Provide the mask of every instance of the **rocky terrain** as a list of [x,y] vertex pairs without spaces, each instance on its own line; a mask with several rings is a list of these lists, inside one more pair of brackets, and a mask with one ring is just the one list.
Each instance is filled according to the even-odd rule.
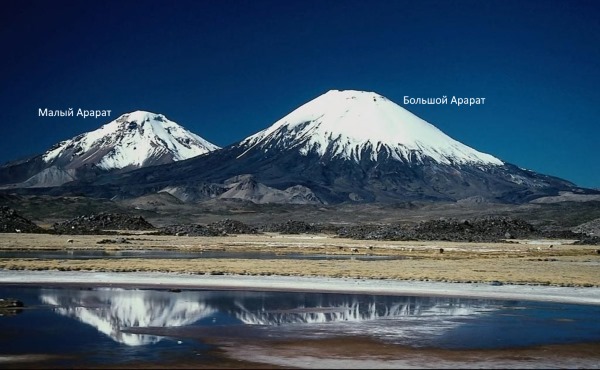
[[258,233],[258,229],[257,229],[239,221],[229,219],[225,219],[220,221],[214,222],[207,225],[192,224],[180,225],[173,225],[164,227],[159,230],[157,234],[164,235],[191,236],[225,236],[231,234],[254,234]]
[[187,225],[174,225],[161,228],[159,233],[163,235],[214,236],[233,234],[254,234],[260,232],[273,232],[283,234],[310,234],[325,233],[347,238],[369,240],[418,240],[427,241],[431,240],[473,242],[493,242],[510,239],[541,238],[548,237],[577,239],[582,236],[569,231],[553,232],[539,230],[529,223],[523,220],[506,217],[488,217],[482,218],[458,220],[454,219],[447,219],[424,221],[415,225],[409,224],[368,224],[348,226],[337,226],[326,223],[311,223],[303,221],[289,220],[284,222],[263,224],[253,227],[240,222],[227,219],[206,225],[191,224]]
[[59,234],[68,234],[72,235],[85,234],[100,234],[107,233],[108,230],[153,230],[156,228],[141,216],[135,217],[118,213],[100,213],[85,216],[81,216],[68,221],[53,224],[53,231]]
[[571,229],[573,232],[586,234],[587,235],[591,237],[596,236],[600,236],[600,218],[598,218],[579,225]]
[[390,225],[364,225],[339,228],[338,235],[355,239],[378,240],[435,240],[469,242],[491,242],[509,239],[543,237],[543,233],[538,230],[532,225],[523,220],[506,217],[487,217],[481,218],[460,220],[454,219],[445,219],[424,221],[414,226]]
[[[600,245],[600,233],[597,228],[590,229],[590,223],[587,223],[574,228],[573,229],[577,236],[578,235],[583,236],[574,244],[585,245]],[[598,227],[597,220],[593,220],[596,222],[594,227]]]
[[0,232],[9,233],[36,233],[43,232],[45,231],[31,221],[24,217],[20,215],[13,209],[6,207],[0,207]]
[[583,235],[566,230],[541,230],[524,220],[507,217],[485,217],[470,219],[445,219],[425,221],[417,224],[368,224],[348,226],[337,226],[326,223],[310,223],[302,221],[290,220],[280,223],[274,223],[264,224],[253,227],[238,221],[227,219],[207,225],[174,225],[161,228],[159,233],[163,235],[196,236],[214,236],[234,234],[253,234],[261,232],[274,232],[282,234],[312,234],[323,233],[332,234],[340,237],[365,240],[416,241],[430,241],[481,242],[496,242],[513,239],[544,238],[581,239]]
[[[590,237],[581,239],[574,243],[574,244],[579,245],[600,245],[600,237],[596,237],[598,236],[594,237]],[[596,251],[598,252],[596,253],[600,254],[600,249]]]
[[[217,236],[271,232],[283,234],[310,234],[323,233],[356,239],[373,240],[435,240],[469,242],[491,242],[503,240],[533,238],[577,239],[585,240],[585,244],[598,244],[598,235],[600,207],[598,202],[579,203],[577,208],[564,203],[560,204],[510,207],[497,205],[482,208],[477,205],[450,204],[383,206],[377,207],[372,205],[335,207],[250,205],[243,203],[232,203],[228,209],[203,207],[192,213],[175,217],[174,210],[157,209],[152,211],[130,206],[128,211],[120,207],[110,211],[102,211],[111,207],[104,203],[82,207],[82,201],[69,197],[69,203],[55,201],[51,198],[33,198],[16,197],[7,199],[14,203],[19,209],[3,207],[0,213],[0,232],[40,232],[77,235],[114,234],[116,230],[149,230],[161,235],[198,236]],[[43,229],[26,216],[33,215],[49,221],[58,215],[51,209],[69,207],[74,214],[79,209],[100,209],[100,212],[91,212],[86,215],[51,223],[37,222]]]
[[326,232],[331,232],[336,233],[338,228],[328,224],[318,223],[310,223],[303,221],[292,220],[288,220],[281,223],[271,223],[262,225],[260,228],[263,232],[275,232],[283,234],[295,234],[310,233],[310,234]]

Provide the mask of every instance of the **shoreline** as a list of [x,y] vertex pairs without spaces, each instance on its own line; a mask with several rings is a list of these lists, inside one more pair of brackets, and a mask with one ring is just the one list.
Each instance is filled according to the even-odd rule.
[[389,295],[436,296],[478,299],[488,299],[501,300],[505,299],[592,305],[600,305],[600,287],[567,287],[532,285],[495,285],[480,283],[457,283],[412,281],[406,280],[315,277],[219,275],[197,275],[157,272],[118,272],[60,271],[18,271],[0,270],[0,286],[51,286],[56,287],[73,286],[145,289],[184,289],[273,291]]

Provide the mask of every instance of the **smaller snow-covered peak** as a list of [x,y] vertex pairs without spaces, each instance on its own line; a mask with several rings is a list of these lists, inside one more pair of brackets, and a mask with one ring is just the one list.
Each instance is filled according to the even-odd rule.
[[215,150],[219,147],[192,133],[163,115],[139,110],[130,113],[126,113],[96,130],[82,134],[58,144],[44,154],[42,158],[46,163],[59,161],[64,168],[71,168],[86,164],[92,164],[106,170],[131,167],[135,168],[151,165],[183,160]]
[[129,121],[132,121],[140,123],[146,121],[154,120],[158,121],[162,121],[166,119],[164,115],[160,114],[156,114],[151,112],[139,110],[129,113],[123,114],[120,118],[125,118]]
[[326,154],[343,159],[359,161],[364,154],[376,161],[381,152],[396,160],[414,162],[421,162],[426,158],[443,164],[461,164],[465,163],[503,165],[502,161],[488,154],[477,151],[451,138],[432,125],[381,95],[374,92],[350,90],[331,90],[301,106],[266,129],[245,139],[241,144],[250,148],[258,146],[265,149],[277,145],[299,150],[301,154],[315,152],[322,156]]
[[153,129],[161,127],[167,128],[172,127],[182,127],[174,122],[169,120],[163,115],[145,111],[138,110],[130,113],[123,114],[116,119],[102,126],[100,129],[93,131],[104,135],[112,132],[119,131],[133,130],[139,127],[143,127],[147,125],[149,128]]

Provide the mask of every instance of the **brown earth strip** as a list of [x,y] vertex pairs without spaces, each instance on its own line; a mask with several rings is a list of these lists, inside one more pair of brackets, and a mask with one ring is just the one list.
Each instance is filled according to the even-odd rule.
[[[15,270],[106,271],[122,272],[126,271],[165,272],[218,275],[223,274],[339,277],[375,279],[422,280],[460,282],[489,282],[496,281],[515,284],[533,284],[567,286],[600,286],[600,256],[595,247],[564,244],[560,241],[539,241],[535,244],[513,243],[394,242],[366,241],[320,236],[242,235],[235,237],[182,237],[143,235],[126,235],[127,244],[97,244],[104,236],[78,236],[74,237],[38,234],[2,234],[0,238],[0,250],[8,251],[77,250],[105,250],[109,255],[105,259],[73,260],[23,258],[12,259],[0,258],[0,268]],[[145,259],[141,258],[111,259],[109,254],[130,249],[192,251],[270,252],[284,255],[290,253],[400,256],[404,259],[386,260],[335,260],[199,258],[181,259]]]

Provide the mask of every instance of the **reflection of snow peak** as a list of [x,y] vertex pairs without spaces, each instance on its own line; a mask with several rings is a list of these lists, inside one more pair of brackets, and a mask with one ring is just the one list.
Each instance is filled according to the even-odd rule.
[[279,332],[294,331],[296,335],[342,332],[346,334],[376,336],[382,339],[403,343],[415,343],[419,340],[439,335],[463,324],[468,320],[497,309],[497,305],[490,302],[448,298],[328,295],[319,294],[306,296],[302,293],[290,295],[283,299],[268,293],[228,292],[182,292],[175,294],[171,292],[148,290],[126,290],[110,288],[90,291],[58,290],[43,290],[40,298],[42,302],[55,306],[55,312],[93,326],[116,341],[131,346],[150,344],[160,341],[160,337],[141,334],[123,333],[121,329],[131,327],[172,327],[189,325],[219,313],[238,319],[229,321],[232,326],[241,324],[268,326]]
[[488,302],[443,298],[418,298],[378,297],[372,301],[349,299],[344,302],[326,299],[311,308],[301,305],[297,308],[284,310],[270,310],[265,307],[249,310],[240,301],[233,313],[245,324],[254,325],[276,326],[281,331],[298,338],[312,338],[340,334],[353,336],[373,336],[383,341],[411,346],[427,345],[431,341],[461,326],[471,319],[475,319],[497,309],[497,305]]
[[141,335],[121,332],[121,328],[128,327],[164,327],[188,325],[212,314],[217,311],[204,303],[187,300],[185,296],[171,295],[167,292],[119,290],[97,290],[95,291],[79,291],[78,296],[60,295],[60,291],[55,291],[41,295],[42,302],[60,307],[55,308],[56,312],[62,315],[77,319],[96,328],[116,341],[127,345],[134,346],[155,343],[162,338],[149,335]]
[[355,300],[339,304],[329,304],[325,306],[307,308],[301,307],[291,310],[268,310],[264,309],[253,312],[245,308],[241,302],[236,302],[237,309],[235,313],[236,317],[246,324],[257,325],[279,325],[297,323],[357,322],[402,317],[439,317],[474,316],[492,309],[463,304],[448,304],[446,300],[433,304],[424,305],[412,302],[401,302],[388,305],[375,302],[359,302]]

